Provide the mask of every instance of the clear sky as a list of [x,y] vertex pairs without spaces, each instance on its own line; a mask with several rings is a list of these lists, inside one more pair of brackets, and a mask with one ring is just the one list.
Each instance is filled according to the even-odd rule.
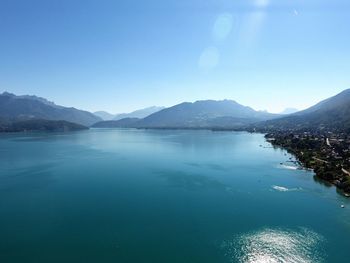
[[278,112],[287,107],[302,109],[350,87],[350,0],[123,0],[0,0],[0,93],[5,90],[19,95],[32,94],[44,97],[59,104],[93,111],[106,110],[113,113],[124,112],[152,105],[169,106],[185,101],[193,101],[203,99],[233,99],[240,103],[257,109]]

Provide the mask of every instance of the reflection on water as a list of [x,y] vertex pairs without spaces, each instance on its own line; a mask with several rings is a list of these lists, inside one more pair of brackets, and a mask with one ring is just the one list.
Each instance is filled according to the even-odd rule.
[[258,263],[265,263],[284,262],[292,263],[323,262],[324,257],[321,246],[324,241],[323,237],[315,232],[305,228],[301,228],[296,231],[273,229],[266,229],[256,232],[241,235],[231,240],[223,242],[223,247],[226,251],[226,255],[231,259],[231,262]]

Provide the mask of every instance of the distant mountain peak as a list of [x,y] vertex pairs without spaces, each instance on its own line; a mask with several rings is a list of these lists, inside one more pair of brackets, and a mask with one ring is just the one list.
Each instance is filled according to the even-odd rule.
[[0,94],[2,96],[4,96],[15,97],[16,95],[12,93],[10,93],[6,91],[4,91],[4,92]]
[[235,101],[236,100],[229,99],[215,100],[210,99],[206,100],[197,100],[193,102],[187,102],[190,103],[194,104],[199,103],[221,103],[236,104],[240,104]]
[[114,120],[120,120],[126,118],[137,118],[141,119],[146,117],[161,110],[165,109],[165,107],[159,106],[152,106],[137,110],[129,113],[123,113],[115,115]]
[[105,111],[97,111],[93,113],[95,115],[99,117],[105,121],[108,120],[112,120],[115,116],[115,115]]

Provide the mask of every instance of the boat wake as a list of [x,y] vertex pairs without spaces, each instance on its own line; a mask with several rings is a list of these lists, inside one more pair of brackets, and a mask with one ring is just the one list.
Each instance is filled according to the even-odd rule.
[[283,164],[279,166],[279,168],[291,170],[297,170],[300,168],[296,166],[286,165]]
[[277,191],[283,192],[298,191],[302,190],[302,188],[298,187],[300,188],[288,188],[281,186],[273,185],[272,188]]

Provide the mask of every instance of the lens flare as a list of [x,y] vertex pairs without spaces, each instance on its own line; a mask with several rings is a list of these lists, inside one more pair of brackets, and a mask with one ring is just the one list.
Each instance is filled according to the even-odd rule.
[[232,15],[228,13],[224,13],[224,14],[219,15],[214,24],[212,32],[214,40],[220,41],[225,40],[229,35],[232,29],[233,23],[233,17]]
[[263,7],[268,6],[270,1],[268,0],[255,0],[255,5],[259,7]]

